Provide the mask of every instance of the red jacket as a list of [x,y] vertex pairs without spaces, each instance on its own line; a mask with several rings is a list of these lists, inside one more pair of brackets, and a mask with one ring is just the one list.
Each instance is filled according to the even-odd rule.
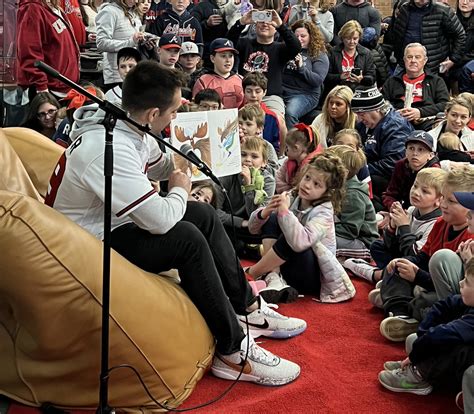
[[34,84],[39,92],[46,89],[66,93],[70,88],[58,80],[50,77],[38,69],[34,67],[34,61],[40,60],[46,63],[71,80],[78,82],[80,77],[79,66],[79,49],[69,22],[64,14],[60,16],[56,14],[40,0],[20,0],[17,18],[17,31],[18,35],[17,44],[18,69],[17,74],[18,84],[25,89]]
[[77,42],[80,46],[84,45],[86,41],[86,31],[81,12],[78,0],[60,0],[59,3],[70,23]]

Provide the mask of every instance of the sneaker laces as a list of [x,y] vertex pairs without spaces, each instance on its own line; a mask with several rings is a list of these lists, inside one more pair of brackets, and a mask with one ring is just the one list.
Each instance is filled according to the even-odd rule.
[[288,318],[284,316],[273,310],[272,308],[277,309],[278,309],[278,305],[274,304],[269,304],[264,301],[262,297],[261,299],[260,312],[264,314],[266,316],[275,318],[280,319],[286,319]]
[[265,350],[258,345],[256,343],[252,338],[250,342],[249,347],[248,357],[257,362],[262,363],[266,365],[277,365],[279,358],[271,353]]

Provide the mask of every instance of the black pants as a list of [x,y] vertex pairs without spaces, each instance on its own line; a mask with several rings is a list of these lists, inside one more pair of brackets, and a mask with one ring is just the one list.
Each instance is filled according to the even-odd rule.
[[378,175],[371,175],[372,186],[373,196],[372,202],[376,211],[377,212],[386,210],[382,202],[382,195],[386,190],[390,180],[387,177]]
[[189,202],[185,216],[170,231],[163,235],[152,234],[131,223],[122,226],[112,231],[112,247],[131,262],[146,271],[157,273],[174,268],[178,269],[181,280],[181,285],[203,316],[216,339],[218,352],[228,354],[239,350],[244,334],[237,320],[236,313],[242,314],[246,313],[246,308],[256,300],[239,264],[237,267],[235,252],[213,208],[205,203]]
[[413,295],[414,283],[402,278],[397,271],[390,273],[384,268],[382,280],[381,294],[385,316],[388,316],[390,312],[394,314],[394,316],[401,315],[411,316],[411,310],[410,303],[414,297]]

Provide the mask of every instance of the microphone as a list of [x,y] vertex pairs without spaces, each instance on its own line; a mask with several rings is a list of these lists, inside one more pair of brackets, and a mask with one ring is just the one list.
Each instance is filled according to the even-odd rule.
[[222,188],[222,185],[217,177],[213,173],[209,166],[202,161],[194,152],[192,146],[189,144],[185,144],[180,148],[180,152],[181,152],[194,162],[197,167],[203,174],[207,176],[220,187]]

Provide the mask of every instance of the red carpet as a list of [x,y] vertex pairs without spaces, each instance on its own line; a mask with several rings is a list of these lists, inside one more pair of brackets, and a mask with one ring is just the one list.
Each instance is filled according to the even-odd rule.
[[[302,375],[293,383],[283,387],[273,388],[240,382],[220,401],[199,411],[207,414],[288,413],[343,414],[409,414],[449,414],[459,413],[454,402],[454,395],[437,392],[428,396],[391,393],[380,386],[376,377],[385,360],[400,359],[404,354],[403,345],[390,343],[379,334],[378,325],[382,316],[382,312],[371,307],[367,300],[367,295],[372,286],[356,279],[355,284],[357,291],[356,297],[351,301],[343,304],[320,304],[308,297],[301,299],[296,303],[281,306],[282,313],[303,318],[308,322],[308,330],[300,336],[289,340],[272,340],[260,339],[267,349],[300,364]],[[180,409],[200,404],[215,398],[229,386],[229,382],[215,378],[208,372],[185,404]],[[8,409],[8,414],[38,414],[37,410],[15,404]]]

